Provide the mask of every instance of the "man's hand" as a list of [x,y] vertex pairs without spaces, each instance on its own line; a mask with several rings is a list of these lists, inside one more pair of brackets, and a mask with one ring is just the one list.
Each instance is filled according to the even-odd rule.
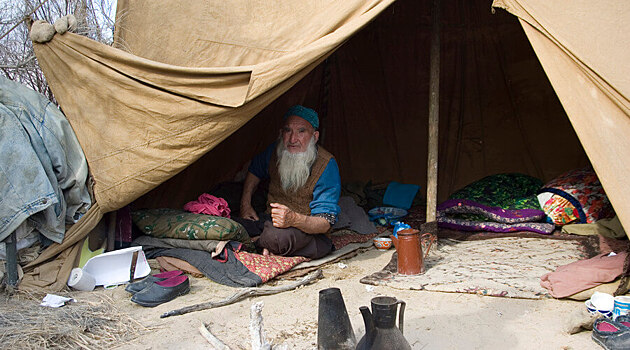
[[330,225],[326,219],[321,217],[308,216],[295,212],[286,206],[278,203],[270,203],[272,222],[273,226],[279,228],[285,228],[294,227],[308,234],[319,234],[328,232],[330,228]]
[[260,182],[259,178],[250,172],[249,171],[244,182],[240,208],[240,217],[245,219],[257,221],[260,220],[256,213],[251,204],[251,200],[254,192]]
[[294,212],[286,206],[278,203],[270,203],[271,208],[271,212],[272,222],[273,226],[279,228],[286,228],[294,226],[297,224],[298,214]]
[[257,221],[260,219],[259,218],[256,213],[252,206],[242,206],[240,209],[240,216],[245,219],[254,220],[252,221]]

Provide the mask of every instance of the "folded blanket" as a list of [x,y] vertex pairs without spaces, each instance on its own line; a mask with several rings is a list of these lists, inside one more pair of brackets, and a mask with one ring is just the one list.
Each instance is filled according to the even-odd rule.
[[[519,209],[511,210],[498,207],[489,207],[473,201],[465,200],[449,200],[440,204],[437,209],[438,213],[437,221],[440,227],[465,231],[480,231],[501,232],[503,233],[521,231],[529,231],[544,234],[549,234],[553,232],[555,225],[547,223],[539,222],[545,219],[545,214],[541,210],[529,209]],[[481,220],[476,217],[474,219],[451,217],[450,214],[473,214],[481,216],[490,220]]]
[[133,241],[133,245],[167,249],[174,248],[179,248],[199,250],[209,252],[213,258],[219,255],[223,250],[229,241],[209,240],[189,240],[181,239],[159,238],[143,235],[145,236],[140,236]]
[[[142,245],[144,251],[147,258],[169,257],[179,259],[188,263],[208,278],[218,283],[234,287],[250,287],[262,284],[290,270],[295,266],[310,259],[300,257],[266,256],[242,250],[243,245],[238,242],[232,241],[218,243],[223,245],[220,254],[216,255],[216,246],[208,242],[209,251],[197,249],[183,248],[174,248],[178,246],[186,246],[200,248],[204,241],[193,241],[169,239],[159,239],[147,236],[142,236],[135,240],[131,245]],[[340,248],[351,243],[370,241],[376,234],[360,234],[346,229],[330,236],[336,249]]]
[[456,192],[446,201],[440,204],[437,209],[437,220],[440,227],[466,231],[514,232],[519,231],[530,231],[545,234],[553,232],[555,225],[543,222],[546,214],[541,210],[536,197],[537,190],[542,184],[541,180],[523,174],[513,173],[491,175],[473,183]]
[[143,249],[147,258],[156,258],[161,256],[174,257],[186,261],[203,273],[208,278],[218,283],[233,287],[250,287],[259,285],[263,283],[261,278],[252,272],[235,257],[233,247],[228,245],[220,257],[214,260],[208,252],[190,249],[176,248],[168,249],[158,248],[152,249],[143,245]]
[[203,273],[202,273],[196,268],[189,263],[183,260],[176,258],[164,256],[156,257],[156,260],[160,266],[161,270],[168,271],[179,270],[191,275],[192,276],[198,278],[204,277]]
[[623,273],[624,265],[627,256],[627,252],[622,252],[616,255],[610,256],[603,254],[598,255],[590,259],[580,260],[570,264],[558,267],[555,272],[548,273],[541,277],[540,285],[549,290],[551,295],[556,298],[563,298],[593,287],[609,282],[613,281]]
[[289,270],[294,266],[309,259],[302,257],[265,256],[258,254],[242,251],[243,244],[233,241],[223,243],[220,254],[214,255],[215,251],[209,251],[185,248],[173,248],[172,241],[166,244],[163,240],[144,236],[134,240],[133,245],[142,245],[144,251],[147,258],[169,257],[180,259],[190,264],[208,278],[218,283],[234,287],[251,287],[259,285]]

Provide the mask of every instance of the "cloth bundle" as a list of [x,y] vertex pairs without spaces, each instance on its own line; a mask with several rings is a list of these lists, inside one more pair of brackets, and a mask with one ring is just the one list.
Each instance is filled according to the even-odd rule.
[[556,271],[546,274],[541,277],[540,285],[549,290],[551,295],[556,298],[563,298],[604,283],[612,282],[620,276],[624,270],[624,263],[627,256],[627,252],[621,252],[615,255],[600,254],[590,259],[576,261],[570,264],[558,267]]
[[189,202],[184,205],[184,210],[194,213],[201,214],[206,214],[216,216],[220,216],[230,218],[231,211],[226,200],[222,198],[219,198],[209,194],[205,193],[198,197],[198,200]]

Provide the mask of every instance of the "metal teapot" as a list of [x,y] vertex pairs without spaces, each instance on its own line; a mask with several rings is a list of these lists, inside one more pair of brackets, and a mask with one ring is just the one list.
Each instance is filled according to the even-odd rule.
[[[425,268],[424,259],[427,255],[432,245],[436,238],[432,234],[428,233],[420,234],[420,231],[410,228],[408,229],[404,229],[397,232],[397,237],[393,235],[390,236],[392,239],[397,251],[397,273],[403,275],[417,275],[425,272]],[[426,241],[426,249],[423,248]]]
[[[403,331],[404,311],[406,303],[393,297],[382,296],[371,299],[372,313],[367,306],[359,307],[363,317],[365,325],[366,333],[359,342],[356,349],[365,350],[397,349],[395,350],[407,349],[411,350],[411,346],[403,336]],[[398,327],[396,327],[396,314],[398,310],[398,304],[401,304],[399,315]]]

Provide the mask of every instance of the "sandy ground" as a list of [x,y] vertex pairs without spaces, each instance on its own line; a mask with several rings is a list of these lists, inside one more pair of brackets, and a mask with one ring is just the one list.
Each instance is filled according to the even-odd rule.
[[[371,298],[382,295],[393,296],[406,302],[404,333],[413,349],[599,349],[591,339],[591,332],[585,331],[572,335],[565,332],[569,315],[584,307],[583,302],[564,300],[525,300],[464,294],[392,289],[384,286],[369,286],[358,282],[362,277],[382,269],[389,261],[394,250],[382,251],[371,249],[342,262],[347,266],[335,262],[323,268],[324,278],[310,285],[275,295],[246,299],[228,306],[160,319],[162,313],[194,304],[219,300],[234,294],[237,289],[217,284],[205,278],[191,278],[191,293],[154,308],[144,308],[130,301],[130,296],[122,286],[107,290],[100,288],[90,293],[103,293],[113,298],[119,309],[132,315],[150,330],[119,349],[210,349],[209,343],[199,334],[198,328],[203,321],[212,333],[233,349],[251,349],[248,330],[251,305],[258,301],[264,301],[263,318],[267,339],[275,343],[286,343],[290,349],[316,349],[319,290],[331,287],[340,288],[358,341],[366,331],[358,307],[370,305]],[[78,292],[77,299],[91,297]],[[276,284],[285,284],[291,281],[281,281]]]

